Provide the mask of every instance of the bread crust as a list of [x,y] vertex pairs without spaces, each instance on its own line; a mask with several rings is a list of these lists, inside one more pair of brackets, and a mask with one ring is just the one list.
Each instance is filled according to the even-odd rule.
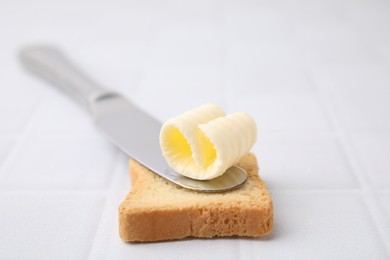
[[258,167],[256,157],[248,152],[237,164],[248,171],[248,180],[238,189],[231,191],[219,193],[204,193],[187,190],[169,182],[149,170],[134,160],[130,160],[130,174],[132,185],[131,190],[119,207],[119,230],[120,238],[125,241],[138,242],[169,240],[191,237],[205,238],[235,236],[257,237],[269,234],[273,226],[273,208],[271,196],[268,192],[264,183],[258,175]]

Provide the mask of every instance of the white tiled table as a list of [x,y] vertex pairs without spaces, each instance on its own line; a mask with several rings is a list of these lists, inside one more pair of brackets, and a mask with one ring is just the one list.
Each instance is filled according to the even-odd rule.
[[[252,259],[390,259],[390,0],[270,1],[224,1],[218,0],[196,1],[36,1],[0,1],[0,259]],[[244,111],[252,113],[259,127],[259,140],[253,149],[259,160],[261,177],[267,182],[274,201],[275,225],[272,235],[261,239],[226,238],[209,240],[193,239],[161,243],[129,244],[121,242],[118,236],[117,208],[130,186],[127,170],[128,158],[99,135],[87,114],[52,87],[26,73],[19,65],[16,54],[19,48],[30,43],[52,43],[60,45],[77,63],[102,84],[123,93],[148,112],[162,120],[207,102],[214,102],[224,107],[227,112]]]

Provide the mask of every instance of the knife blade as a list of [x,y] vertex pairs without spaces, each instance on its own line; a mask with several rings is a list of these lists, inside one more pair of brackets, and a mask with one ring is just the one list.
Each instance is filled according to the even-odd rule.
[[194,180],[181,175],[170,168],[162,155],[159,143],[159,134],[162,124],[157,120],[136,106],[120,94],[105,89],[83,74],[70,62],[66,58],[59,49],[49,46],[32,46],[21,49],[20,58],[23,64],[39,75],[55,83],[78,100],[89,110],[97,126],[103,134],[114,144],[130,156],[160,176],[182,187],[193,190],[204,192],[218,192],[225,191],[240,187],[247,180],[247,172],[242,168],[235,166],[231,167],[220,177],[210,180]]

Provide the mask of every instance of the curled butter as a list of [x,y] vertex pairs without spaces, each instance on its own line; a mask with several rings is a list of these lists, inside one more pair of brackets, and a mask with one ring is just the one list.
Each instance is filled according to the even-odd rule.
[[164,123],[160,132],[160,144],[163,155],[172,169],[183,175],[194,179],[205,180],[216,178],[224,173],[228,168],[237,163],[240,158],[251,149],[256,140],[257,129],[254,120],[248,115],[244,113],[236,113],[226,116],[223,110],[216,105],[207,104],[168,120]]

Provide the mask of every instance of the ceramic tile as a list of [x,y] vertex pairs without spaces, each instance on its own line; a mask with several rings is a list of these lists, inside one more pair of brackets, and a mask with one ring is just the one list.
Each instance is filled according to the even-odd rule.
[[271,189],[354,189],[359,187],[358,183],[353,173],[347,157],[338,139],[332,136],[316,136],[318,137],[303,135],[281,135],[281,136],[266,134],[262,135],[260,133],[258,142],[253,149],[258,158],[260,169],[260,174],[265,180]]
[[[388,171],[389,139],[390,51],[390,3],[385,0],[276,1],[234,0],[166,1],[74,0],[54,2],[36,0],[32,1],[3,1],[0,10],[0,30],[2,34],[0,45],[0,189],[0,255],[7,259],[24,259],[28,258],[101,259],[133,258],[186,259],[212,258],[219,259],[334,259],[385,259],[390,257],[389,236],[390,200]],[[117,208],[129,190],[128,158],[98,134],[88,114],[48,84],[28,74],[20,65],[17,54],[21,47],[33,43],[59,45],[76,65],[103,86],[123,94],[143,109],[161,121],[204,103],[217,103],[229,113],[239,111],[249,112],[256,120],[259,130],[259,139],[253,150],[258,158],[261,176],[267,183],[273,196],[275,213],[275,228],[272,235],[261,239],[228,238],[207,240],[191,239],[159,243],[131,244],[121,242],[118,235]]]
[[348,66],[353,66],[356,64],[367,64],[380,62],[382,58],[380,53],[367,38],[363,37],[354,31],[353,27],[347,23],[331,25],[327,24],[319,26],[314,24],[299,26],[293,29],[295,37],[294,44],[297,50],[301,55],[306,63],[310,66],[316,66],[320,65],[335,66],[343,65]]
[[167,24],[184,24],[189,22],[200,23],[205,22],[216,23],[221,22],[223,9],[219,0],[207,0],[191,1],[183,2],[179,0],[172,0],[164,4],[162,4],[161,8],[157,14],[159,15],[158,19],[160,23]]
[[46,101],[42,104],[36,112],[36,117],[32,125],[32,131],[35,133],[87,133],[93,134],[97,132],[97,130],[93,123],[93,121],[86,108],[77,100],[66,92],[55,89],[53,90],[49,90]]
[[388,191],[387,193],[383,193],[380,199],[382,203],[383,209],[382,208],[383,214],[383,223],[385,223],[385,225],[383,229],[384,238],[386,241],[390,241],[390,194]]
[[206,66],[219,66],[221,62],[220,37],[220,31],[217,24],[207,22],[201,23],[193,23],[189,23],[169,25],[162,25],[157,34],[149,54],[145,62],[148,67],[159,68],[163,68],[168,66],[179,67],[185,66],[199,68]]
[[349,66],[325,66],[313,68],[313,75],[317,86],[325,90],[329,90],[335,92],[339,91],[347,95],[351,93],[371,93],[375,94],[390,93],[390,76],[388,72],[390,67],[388,67],[383,63],[377,63],[375,64],[360,64]]
[[[182,259],[184,258],[189,259],[210,258],[217,259],[223,256],[223,259],[238,259],[240,252],[240,240],[233,238],[228,238],[224,239],[215,240],[211,243],[207,240],[198,240],[194,241],[190,240],[172,241],[169,247],[162,243],[138,244],[140,245],[123,243],[124,242],[111,240],[111,247],[106,250],[107,259],[116,258],[123,258],[130,254],[137,258],[143,257],[152,258],[157,256],[161,259]],[[175,248],[175,253],[171,254],[172,248]]]
[[[110,253],[109,255],[108,250],[113,244],[117,247],[122,248],[126,246],[127,244],[121,241],[119,237],[118,226],[117,214],[119,205],[123,200],[129,191],[130,190],[125,191],[123,190],[117,189],[118,185],[114,184],[113,189],[106,198],[106,199],[99,226],[96,231],[96,234],[93,241],[93,244],[89,253],[89,259],[109,259]],[[111,252],[111,254],[115,254],[115,252]]]
[[[390,194],[388,193],[384,194],[383,194],[381,198],[382,203],[385,209],[387,214],[386,213],[387,219],[390,219]],[[389,228],[390,230],[390,225]]]
[[[283,9],[272,6],[264,4],[258,2],[248,5],[242,2],[238,3],[234,1],[230,1],[224,9],[224,21],[226,28],[226,37],[229,44],[229,41],[258,44],[275,41],[280,42],[287,42],[292,35],[289,29],[289,24],[285,22]],[[261,49],[261,44],[258,48]]]
[[273,236],[265,240],[246,240],[240,249],[242,253],[241,258],[246,259],[255,258],[260,255],[268,259],[279,259],[287,257],[291,259],[325,259],[338,258],[363,259],[368,258],[387,259],[386,251],[363,202],[363,198],[359,194],[351,193],[306,193],[272,192],[275,206],[275,223]]
[[369,92],[361,93],[357,92],[343,93],[340,92],[332,94],[332,98],[333,106],[336,113],[344,128],[350,131],[375,131],[390,130],[390,120],[383,120],[389,117],[390,103],[388,102],[390,95],[389,93],[378,94]]
[[264,95],[254,92],[256,93],[246,93],[238,96],[230,94],[228,98],[229,102],[229,112],[234,112],[241,111],[250,113],[256,121],[260,133],[277,132],[299,132],[303,131],[310,132],[329,131],[333,128],[317,97],[313,95]]
[[[39,85],[27,76],[20,76],[21,72],[22,71],[15,68],[4,69],[4,82],[11,82],[9,83],[4,83],[1,88],[0,101],[0,134],[21,134],[26,127],[42,97]],[[13,54],[11,57],[16,58]],[[27,73],[24,70],[23,73]],[[0,68],[2,68],[1,64]]]
[[131,185],[129,169],[129,164],[130,158],[127,154],[120,152],[119,153],[116,159],[115,166],[112,172],[113,178],[112,176],[113,179],[111,183],[111,188],[112,188],[116,191],[120,191],[129,192]]
[[1,167],[4,161],[9,153],[15,142],[16,141],[10,138],[1,138],[0,136],[0,167]]
[[[125,2],[123,3],[109,4],[105,3],[104,9],[104,13],[98,23],[98,27],[100,31],[104,32],[104,35],[107,36],[107,40],[117,43],[128,43],[137,42],[146,43],[151,40],[157,24],[159,21],[159,13],[158,11],[163,9],[165,6],[157,1],[145,1],[144,3],[140,2],[136,3],[130,8],[127,7]],[[130,47],[127,51],[131,51]]]
[[1,105],[0,108],[0,120],[7,123],[0,125],[0,132],[5,134],[18,133],[22,132],[31,115],[32,110],[26,110],[25,108],[17,107],[13,107]]
[[382,55],[382,56],[389,67],[390,65],[390,43],[377,43],[376,45],[379,49]]
[[285,93],[308,92],[312,91],[312,86],[303,67],[301,62],[294,51],[289,44],[276,42],[262,43],[238,43],[233,41],[228,43],[226,56],[225,77],[225,84],[229,89],[233,89],[236,95],[248,92],[269,93]]
[[359,32],[367,38],[373,41],[379,41],[383,42],[390,43],[390,20],[389,16],[390,10],[390,5],[387,1],[377,2],[378,3],[366,4],[361,6],[353,5],[348,9],[348,16]]
[[174,68],[156,69],[151,69],[146,72],[140,87],[134,95],[134,101],[151,114],[164,121],[170,117],[175,116],[182,112],[192,109],[206,103],[215,103],[224,106],[224,100],[221,70],[212,67],[208,67],[200,69],[186,68]]
[[352,136],[353,145],[356,151],[358,157],[358,161],[363,165],[364,169],[364,173],[368,175],[371,183],[375,188],[390,189],[390,175],[388,174],[390,170],[390,162],[388,159],[390,155],[390,133],[373,133],[371,134],[356,134]]
[[285,23],[295,26],[304,26],[309,27],[312,25],[318,26],[329,25],[339,25],[346,21],[346,14],[344,6],[340,4],[340,2],[336,0],[324,1],[316,1],[300,0],[295,2],[283,1],[279,3],[279,9],[283,10],[284,19]]
[[[88,76],[98,84],[106,89],[119,92],[130,97],[136,88],[142,74],[143,63],[148,44],[142,41],[114,41],[110,38],[94,43],[91,47],[91,42],[87,41],[82,43],[78,42],[68,42],[62,47],[66,55]],[[53,87],[49,85],[45,87]]]
[[107,141],[100,137],[76,136],[64,136],[60,137],[52,136],[47,136],[43,137],[31,137],[24,146],[19,155],[11,164],[5,172],[6,180],[2,185],[14,189],[66,189],[70,190],[87,189],[103,189],[109,186],[112,175],[111,170],[112,170],[114,158],[118,151]]
[[102,197],[98,196],[83,196],[75,194],[31,193],[11,193],[1,192],[0,197],[0,221],[2,228],[0,235],[0,250],[2,258],[11,259],[29,259],[33,258],[46,259],[85,259],[88,255],[94,237],[104,201]]

